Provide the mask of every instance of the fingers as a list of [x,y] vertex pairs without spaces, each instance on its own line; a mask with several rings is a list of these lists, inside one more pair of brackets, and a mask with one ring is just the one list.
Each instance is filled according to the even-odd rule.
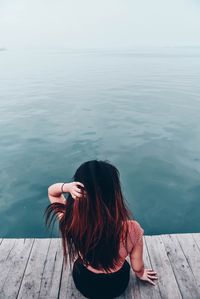
[[151,279],[147,278],[147,281],[151,284],[155,286],[155,284]]
[[83,184],[78,182],[74,182],[74,186],[72,190],[71,194],[74,199],[77,199],[82,197],[86,197],[86,192],[83,190],[84,186]]
[[147,276],[152,282],[152,278],[154,281],[154,279],[158,279],[157,275],[156,277],[157,272],[156,272],[152,269],[146,269]]
[[74,196],[80,198],[78,197],[82,197],[82,194],[77,192],[74,192],[73,194]]
[[82,194],[82,190],[76,187],[74,190],[76,193],[81,194]]
[[72,198],[74,199],[78,199],[82,197],[79,193],[79,195],[72,194]]
[[75,189],[75,195],[81,197],[86,197],[86,192],[82,190],[78,189]]
[[148,275],[147,273],[147,277],[151,279],[158,279],[158,277],[153,275]]
[[142,277],[140,277],[140,279],[146,281],[155,286],[155,284],[153,280],[155,280],[159,278],[155,275],[158,274],[152,269],[145,269],[144,273]]
[[76,182],[75,181],[76,185],[82,186],[80,187],[84,188],[84,185],[83,184],[79,182]]
[[147,272],[152,272],[157,273],[153,271],[155,270],[151,269],[146,269]]
[[157,273],[158,272],[147,271],[146,273],[150,275],[156,275]]

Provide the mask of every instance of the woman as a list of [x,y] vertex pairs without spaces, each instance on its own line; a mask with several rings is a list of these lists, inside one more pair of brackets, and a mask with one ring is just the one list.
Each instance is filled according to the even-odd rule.
[[[131,214],[125,204],[121,189],[118,170],[108,162],[93,160],[84,163],[78,168],[74,176],[74,182],[66,183],[58,183],[51,185],[48,189],[48,195],[51,203],[47,208],[45,212],[46,218],[46,224],[50,225],[57,215],[59,219],[59,228],[61,233],[65,263],[67,263],[67,256],[69,256],[70,268],[73,261],[73,269],[72,274],[74,282],[78,290],[87,298],[113,298],[122,294],[125,290],[129,282],[130,272],[130,266],[126,259],[128,255],[130,258],[131,266],[137,277],[154,285],[153,279],[157,279],[156,274],[153,270],[144,268],[143,257],[143,230],[137,221],[131,219]],[[64,193],[68,193],[68,198],[64,198]]]

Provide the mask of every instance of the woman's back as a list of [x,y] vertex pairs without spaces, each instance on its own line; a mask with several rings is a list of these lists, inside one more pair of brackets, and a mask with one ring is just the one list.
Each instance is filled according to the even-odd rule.
[[[144,231],[138,222],[134,220],[127,220],[128,224],[128,230],[127,239],[127,243],[126,241],[125,230],[123,230],[122,236],[120,240],[119,255],[120,256],[118,265],[114,268],[116,269],[110,269],[110,271],[108,272],[112,273],[117,271],[121,268],[124,263],[127,256],[130,256],[131,259],[131,253],[135,246],[141,239],[143,235]],[[95,273],[106,273],[106,271],[102,269],[103,270],[97,270],[89,265],[88,264],[87,269]]]
[[[143,230],[137,221],[132,220],[131,212],[127,207],[121,189],[118,169],[107,162],[93,160],[84,163],[78,168],[74,176],[74,182],[70,183],[58,183],[49,187],[48,192],[49,198],[52,204],[47,207],[46,212],[46,222],[51,221],[56,214],[59,218],[59,227],[61,234],[63,246],[63,251],[66,264],[69,257],[70,265],[73,260],[73,278],[76,286],[82,294],[89,298],[107,298],[108,293],[110,299],[121,294],[128,285],[130,272],[130,266],[125,257],[129,255],[132,268],[138,277],[148,274],[144,269],[142,254],[143,250]],[[65,201],[62,197],[63,193],[68,193],[68,197]],[[146,275],[145,280],[150,280]]]

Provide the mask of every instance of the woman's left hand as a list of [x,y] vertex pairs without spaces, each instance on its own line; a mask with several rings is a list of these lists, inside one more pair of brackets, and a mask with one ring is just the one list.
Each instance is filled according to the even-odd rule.
[[155,287],[155,284],[153,280],[155,280],[159,278],[155,275],[158,274],[152,269],[144,269],[143,275],[138,279],[146,281],[154,285]]

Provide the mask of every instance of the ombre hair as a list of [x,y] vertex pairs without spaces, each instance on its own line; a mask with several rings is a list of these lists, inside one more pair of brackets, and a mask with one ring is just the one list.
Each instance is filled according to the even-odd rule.
[[71,262],[74,262],[78,256],[87,267],[89,265],[96,269],[103,269],[107,272],[115,267],[119,262],[119,258],[120,240],[125,241],[127,247],[127,241],[128,227],[127,220],[133,219],[131,213],[127,207],[121,189],[119,177],[119,172],[116,167],[105,161],[92,160],[82,164],[76,171],[73,180],[83,184],[86,195],[78,199],[74,200],[69,193],[65,204],[59,203],[53,203],[48,206],[45,211],[45,222],[48,227],[52,224],[52,221],[56,219],[58,214],[63,214],[59,221],[59,228],[62,238],[63,252],[66,266],[68,255],[71,268]]

